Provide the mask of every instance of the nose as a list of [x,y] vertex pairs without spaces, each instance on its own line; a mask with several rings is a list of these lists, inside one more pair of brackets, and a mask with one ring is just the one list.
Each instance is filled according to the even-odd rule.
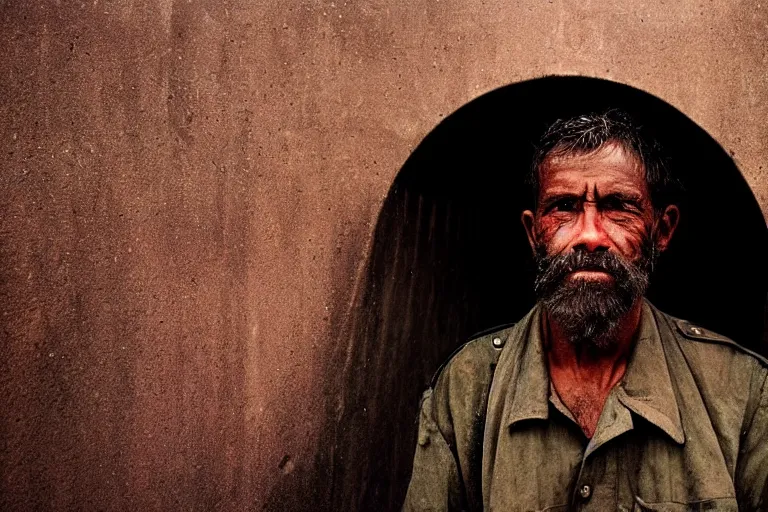
[[583,204],[583,209],[579,215],[580,219],[577,228],[577,232],[573,242],[573,250],[583,250],[589,252],[594,252],[607,251],[609,248],[609,238],[604,228],[599,210],[593,202],[585,201]]

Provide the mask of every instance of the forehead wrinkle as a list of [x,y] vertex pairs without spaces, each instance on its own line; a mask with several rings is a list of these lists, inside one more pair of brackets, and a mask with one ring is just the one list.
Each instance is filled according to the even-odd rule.
[[549,182],[551,184],[578,182],[585,180],[591,181],[596,180],[602,181],[606,184],[625,184],[629,182],[645,183],[645,178],[644,173],[637,172],[641,170],[636,168],[630,170],[620,164],[608,163],[601,163],[598,169],[596,165],[584,166],[577,166],[549,165],[541,171],[542,184]]
[[575,188],[584,186],[587,191],[591,184],[595,193],[599,187],[604,195],[614,193],[642,197],[649,194],[644,168],[635,155],[618,145],[610,144],[597,151],[586,154],[566,155],[551,157],[542,162],[540,169],[541,196],[561,194],[576,194]]
[[[593,197],[599,197],[614,194],[619,194],[638,199],[643,197],[643,191],[634,186],[628,185],[623,180],[600,184],[596,183],[592,183],[592,193]],[[589,194],[590,183],[584,183],[583,187],[569,186],[570,182],[564,183],[555,179],[555,183],[547,186],[541,190],[543,197],[547,197],[565,195],[572,195],[586,198]]]

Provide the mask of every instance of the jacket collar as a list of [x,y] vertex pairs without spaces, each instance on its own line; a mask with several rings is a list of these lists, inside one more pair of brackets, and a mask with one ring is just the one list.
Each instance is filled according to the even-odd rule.
[[518,324],[521,328],[516,330],[505,345],[505,350],[508,354],[502,354],[497,373],[506,377],[504,389],[508,390],[504,408],[506,411],[504,423],[509,426],[521,421],[533,419],[547,419],[549,415],[549,404],[550,382],[541,332],[541,307],[538,303],[531,312]]
[[[669,372],[662,340],[656,318],[656,310],[649,302],[644,301],[637,339],[623,380],[614,390],[620,404],[659,428],[677,443],[682,444],[685,438],[671,376]],[[504,389],[508,390],[504,406],[504,424],[511,426],[521,421],[536,419],[546,420],[549,416],[550,406],[550,381],[541,332],[541,306],[537,305],[518,325],[505,347],[505,352],[500,359],[497,374],[504,376],[505,384]]]
[[685,439],[678,404],[676,398],[657,318],[658,311],[648,301],[644,301],[640,328],[637,341],[623,381],[619,388],[618,398],[628,408],[665,432],[678,444],[683,444]]

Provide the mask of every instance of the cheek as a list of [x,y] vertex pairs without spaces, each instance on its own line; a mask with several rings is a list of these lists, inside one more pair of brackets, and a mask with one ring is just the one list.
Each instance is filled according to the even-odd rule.
[[640,254],[644,241],[649,238],[651,231],[651,226],[641,221],[622,223],[618,224],[614,223],[605,223],[605,229],[606,233],[614,245],[626,256],[632,258]]
[[536,229],[538,242],[548,248],[547,252],[551,254],[561,252],[565,247],[570,239],[574,236],[576,223],[573,218],[567,217],[559,218],[555,215],[542,217]]

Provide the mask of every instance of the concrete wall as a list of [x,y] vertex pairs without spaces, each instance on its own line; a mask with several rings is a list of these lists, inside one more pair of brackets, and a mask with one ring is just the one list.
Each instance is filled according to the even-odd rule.
[[768,214],[768,72],[768,7],[757,1],[727,2],[571,1],[263,2],[199,0],[53,2],[0,0],[1,66],[0,307],[2,311],[0,509],[214,510],[302,508],[323,509],[334,491],[326,488],[314,504],[296,487],[298,474],[322,479],[329,397],[323,385],[333,371],[327,364],[360,282],[379,208],[397,172],[415,146],[441,119],[472,99],[503,84],[548,74],[583,74],[628,83],[663,98],[699,123],[734,156],[762,208]]

